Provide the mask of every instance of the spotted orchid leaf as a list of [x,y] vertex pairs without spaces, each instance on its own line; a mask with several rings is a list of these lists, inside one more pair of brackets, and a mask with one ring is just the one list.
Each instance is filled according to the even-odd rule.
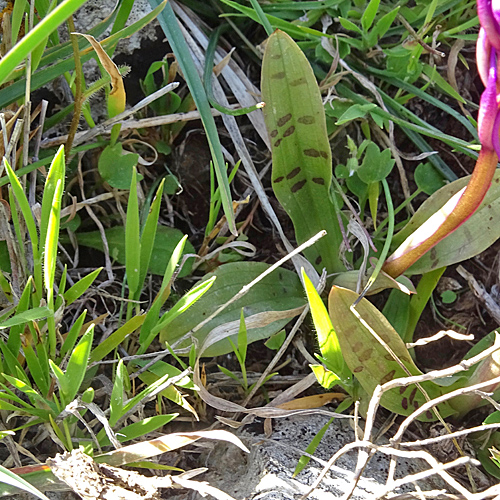
[[[368,395],[372,395],[376,387],[392,380],[421,374],[411,357],[405,345],[396,331],[378,309],[366,299],[362,299],[356,307],[357,317],[350,307],[358,298],[358,294],[350,290],[334,286],[329,294],[329,311],[332,324],[335,331],[346,363]],[[427,401],[425,396],[417,386],[413,384],[386,392],[381,401],[382,406],[395,413],[403,415],[409,415]],[[445,389],[430,381],[420,384],[431,400],[443,394]],[[438,407],[440,415],[444,418],[456,412],[446,403]],[[424,421],[432,421],[436,419],[435,414],[430,411],[420,417]],[[382,343],[374,336],[373,332],[385,343],[404,366],[406,370],[393,357]],[[445,388],[448,393],[450,388]]]
[[305,56],[295,42],[284,32],[276,30],[268,40],[262,66],[262,98],[265,103],[264,114],[267,129],[271,140],[273,161],[272,184],[277,198],[293,221],[297,243],[302,243],[321,230],[326,230],[328,235],[304,252],[319,272],[325,267],[329,273],[344,271],[338,252],[342,237],[334,207],[330,199],[330,187],[332,180],[332,161],[326,126],[325,114],[320,92],[313,71]]

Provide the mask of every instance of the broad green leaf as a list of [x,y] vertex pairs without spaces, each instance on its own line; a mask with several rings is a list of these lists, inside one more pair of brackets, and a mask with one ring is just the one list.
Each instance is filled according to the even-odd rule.
[[[500,217],[500,172],[496,172],[489,190],[480,206],[471,217],[450,235],[440,242],[407,270],[405,274],[423,274],[431,270],[457,263],[473,257],[490,247],[500,236],[500,225],[496,223]],[[394,248],[401,244],[430,217],[441,209],[449,199],[467,184],[470,178],[469,176],[460,179],[449,184],[437,191],[424,202],[401,232],[393,238]]]
[[[192,306],[187,314],[183,314],[170,323],[167,329],[160,334],[160,340],[178,348],[188,347],[192,345],[191,335],[195,337],[200,347],[209,333],[217,327],[235,321],[239,326],[240,312],[243,307],[247,325],[248,343],[267,338],[283,328],[290,319],[280,319],[265,326],[254,328],[249,326],[249,316],[268,311],[285,311],[305,305],[303,291],[299,278],[292,272],[281,268],[275,271],[254,286],[241,298],[232,303],[214,318],[191,334],[190,331],[219,308],[223,304],[232,299],[245,286],[269,268],[267,264],[255,262],[239,262],[222,265],[216,271],[205,276],[204,281],[216,276],[216,281],[209,291],[197,302]],[[232,352],[232,348],[228,340],[224,339],[209,347],[202,355],[207,356],[213,356]],[[238,331],[237,326],[235,332],[231,337],[232,341],[236,344]]]
[[329,195],[332,178],[332,165],[331,152],[326,127],[325,114],[320,92],[313,72],[305,56],[293,40],[285,33],[278,30],[268,39],[262,65],[262,96],[265,103],[264,116],[272,147],[273,166],[272,171],[272,185],[277,198],[292,220],[297,242],[302,243],[322,230],[327,230],[327,235],[303,252],[320,272],[325,266],[329,273],[345,270],[337,252],[342,240],[337,217]]
[[[148,269],[151,274],[164,275],[170,258],[174,249],[184,235],[177,229],[164,226],[159,226],[157,230],[152,253]],[[121,226],[117,226],[105,230],[110,252],[111,258],[122,264],[125,264],[125,228]],[[84,233],[77,233],[77,239],[79,244],[103,251],[103,245],[100,233],[99,231]],[[189,259],[184,266],[180,274],[181,277],[189,274],[192,266],[192,259]],[[193,246],[187,241],[184,253],[195,253]],[[60,237],[63,242],[68,241],[66,237]]]
[[[113,187],[119,189],[129,189],[132,181],[133,171],[138,162],[139,154],[124,152],[121,143],[117,143],[113,146],[109,145],[102,152],[98,161],[98,170],[103,179]],[[139,181],[143,177],[139,175]]]
[[[405,345],[398,334],[383,315],[368,300],[363,298],[356,307],[356,312],[365,324],[352,312],[351,306],[358,298],[358,294],[352,291],[334,286],[329,294],[329,311],[333,326],[337,334],[345,361],[369,396],[373,394],[375,387],[395,379],[421,374],[420,370],[416,367]],[[404,388],[397,388],[385,393],[381,401],[382,406],[395,413],[402,415],[408,415],[427,401],[424,395],[414,384]],[[442,395],[442,389],[431,381],[420,384],[431,399]],[[456,412],[447,404],[439,406],[440,415],[444,418]],[[389,347],[406,369],[401,366],[375,337],[373,332]],[[428,412],[420,418],[426,421],[432,421],[437,419],[432,412]],[[365,325],[370,327],[371,331]]]
[[396,289],[392,289],[382,311],[383,314],[393,327],[404,340],[408,325],[410,310],[410,296]]

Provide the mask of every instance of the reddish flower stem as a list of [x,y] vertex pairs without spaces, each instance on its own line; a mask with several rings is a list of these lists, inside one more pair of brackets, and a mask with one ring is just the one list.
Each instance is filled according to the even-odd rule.
[[439,211],[434,214],[411,235],[403,243],[386,261],[382,270],[394,278],[400,275],[435,245],[458,228],[477,210],[484,198],[489,188],[498,163],[498,157],[494,151],[483,147],[480,153],[475,167],[469,182],[465,188],[451,198]]

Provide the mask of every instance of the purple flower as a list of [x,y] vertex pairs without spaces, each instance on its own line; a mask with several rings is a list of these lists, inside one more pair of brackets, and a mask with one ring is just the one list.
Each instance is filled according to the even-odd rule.
[[485,88],[481,98],[478,119],[478,134],[482,146],[490,150],[494,149],[497,155],[500,156],[500,141],[499,137],[500,121],[499,105],[500,91],[500,84],[498,80],[500,57],[500,2],[496,0],[477,0],[477,10],[481,26],[476,47],[476,58],[478,71]]

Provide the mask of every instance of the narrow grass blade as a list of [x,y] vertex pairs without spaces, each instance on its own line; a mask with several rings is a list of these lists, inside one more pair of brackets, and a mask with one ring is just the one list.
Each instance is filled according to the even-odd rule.
[[163,179],[157,191],[146,221],[140,240],[140,268],[138,288],[142,289],[146,276],[153,250],[157,230],[160,207],[162,199],[164,184],[164,179]]
[[0,84],[6,82],[17,65],[21,63],[32,50],[42,42],[52,32],[80,7],[84,4],[86,0],[65,0],[46,17],[31,31],[22,38],[0,61]]
[[6,484],[13,486],[18,489],[20,489],[32,494],[42,500],[50,500],[44,494],[33,486],[28,482],[19,476],[10,471],[4,467],[0,465],[0,482]]
[[[197,108],[199,110],[211,152],[221,193],[223,210],[228,222],[229,228],[232,234],[237,235],[230,191],[223,155],[215,121],[211,113],[209,103],[200,78],[197,71],[177,20],[171,6],[167,4],[163,11],[159,14],[158,19],[174,53],[177,61],[185,78]],[[149,0],[150,6],[155,7],[159,5],[159,0]]]
[[141,251],[140,238],[140,227],[137,192],[137,173],[134,166],[128,202],[125,232],[126,252],[125,251],[126,260],[125,264],[127,276],[127,280],[131,297],[134,297],[139,287]]

